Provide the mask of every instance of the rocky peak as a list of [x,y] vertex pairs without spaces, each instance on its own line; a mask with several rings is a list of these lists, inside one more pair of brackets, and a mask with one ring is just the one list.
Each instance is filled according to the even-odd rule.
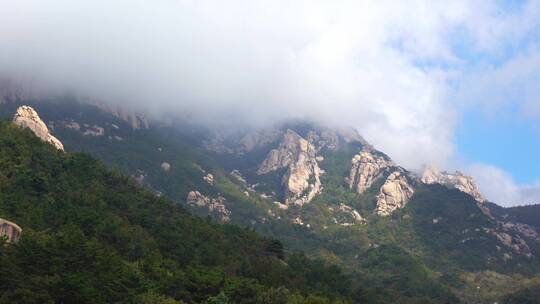
[[445,171],[441,171],[434,166],[426,166],[422,171],[421,177],[421,181],[426,184],[432,184],[437,183],[448,187],[455,188],[461,191],[470,195],[479,202],[484,202],[485,200],[479,190],[473,178],[465,175],[457,170],[455,173],[449,173]]
[[302,205],[309,202],[320,192],[321,188],[320,175],[323,173],[318,164],[315,147],[305,139],[292,130],[288,129],[284,134],[281,142],[278,148],[270,151],[265,159],[258,169],[257,174],[265,174],[276,171],[287,167],[287,171],[282,180],[285,190],[285,196],[286,204],[295,204]]
[[41,119],[36,111],[32,107],[28,106],[20,106],[17,110],[13,118],[13,122],[17,125],[21,127],[30,129],[38,138],[53,145],[58,149],[64,151],[63,145],[57,138],[50,134],[48,129],[45,123]]
[[376,214],[383,216],[387,216],[394,212],[397,208],[403,208],[407,203],[414,193],[414,188],[410,185],[407,175],[401,170],[397,170],[390,174],[381,188],[378,196],[377,197],[377,205]]
[[363,151],[356,155],[355,155],[351,161],[351,168],[349,176],[347,180],[350,189],[354,189],[357,193],[361,194],[372,185],[375,180],[380,177],[382,172],[387,168],[395,166],[392,162],[379,155],[376,155],[367,151]]

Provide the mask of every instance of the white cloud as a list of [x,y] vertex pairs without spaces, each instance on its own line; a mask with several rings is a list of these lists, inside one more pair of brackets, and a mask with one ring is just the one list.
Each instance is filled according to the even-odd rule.
[[525,116],[538,116],[539,112],[540,98],[540,92],[537,87],[540,87],[540,45],[534,45],[499,65],[493,64],[486,64],[476,67],[465,75],[460,81],[460,85],[455,94],[455,98],[467,106],[481,106],[485,111],[491,115],[497,115],[504,111],[509,107],[514,107]]
[[[537,68],[538,51],[531,49],[522,57],[503,59],[505,50],[523,44],[540,22],[537,1],[527,2],[522,9],[506,14],[496,1],[435,1],[423,0],[401,1],[268,1],[246,1],[183,0],[179,1],[101,0],[83,1],[61,0],[0,0],[0,73],[36,79],[57,87],[65,86],[101,99],[125,102],[137,106],[165,108],[169,111],[191,112],[202,120],[223,120],[231,117],[261,123],[289,117],[309,116],[335,123],[357,126],[369,141],[406,167],[417,167],[426,162],[444,166],[454,154],[454,130],[464,107],[486,98],[503,100],[504,92],[525,79],[530,80],[519,89],[530,98],[526,101],[536,108],[535,90],[538,86],[530,76]],[[494,66],[488,62],[471,63],[471,58],[463,58],[463,48],[474,54],[503,61],[502,66]],[[464,41],[465,46],[455,46]]]
[[487,199],[503,206],[510,206],[540,203],[540,181],[532,184],[522,185],[516,183],[510,174],[501,169],[494,166],[483,164],[475,164],[467,168],[467,172],[471,174],[475,179],[481,191]]

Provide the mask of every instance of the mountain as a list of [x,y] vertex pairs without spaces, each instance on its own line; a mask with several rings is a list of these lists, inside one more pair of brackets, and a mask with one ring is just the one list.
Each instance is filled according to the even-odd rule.
[[[141,128],[104,107],[70,101],[41,102],[26,100],[25,104],[33,106],[47,121],[51,132],[63,142],[66,151],[86,152],[124,173],[157,196],[166,196],[200,216],[209,216],[218,222],[239,225],[280,240],[288,249],[305,252],[309,257],[320,258],[343,269],[363,291],[361,299],[374,303],[490,303],[516,297],[530,297],[537,283],[540,270],[540,239],[537,235],[539,206],[531,206],[527,211],[517,208],[502,208],[484,199],[473,179],[460,172],[451,173],[427,166],[421,173],[410,172],[373,147],[354,130],[330,127],[315,122],[299,120],[283,122],[266,128],[233,130],[209,127],[186,119],[171,119],[148,121],[148,127]],[[22,102],[8,102],[3,105],[0,114],[10,118]]]
[[[20,121],[28,117],[39,118],[28,107],[22,118],[17,111],[14,124],[8,121],[0,120],[0,215],[1,235],[7,236],[7,244],[0,238],[0,303],[350,303],[361,301],[362,289],[337,267],[328,265],[320,260],[312,260],[301,254],[287,252],[279,241],[261,236],[250,230],[231,225],[219,225],[209,220],[196,217],[174,202],[142,188],[116,170],[109,170],[100,162],[85,154],[64,152],[46,137],[37,136],[42,131]],[[42,120],[34,120],[40,126]],[[5,227],[15,228],[8,231]]]

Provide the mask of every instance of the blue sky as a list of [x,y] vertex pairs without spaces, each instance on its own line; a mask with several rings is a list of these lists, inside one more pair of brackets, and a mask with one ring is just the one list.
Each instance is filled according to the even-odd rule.
[[456,133],[457,150],[462,156],[471,161],[491,164],[511,173],[517,183],[528,184],[540,180],[540,129],[533,121],[524,118],[520,115],[511,111],[496,115],[488,115],[478,110],[470,110],[464,114],[462,123]]
[[540,36],[539,16],[540,1],[496,1],[491,4],[491,13],[472,25],[452,27],[448,40],[452,53],[459,59],[441,69],[458,73],[450,81],[448,103],[458,114],[453,134],[454,138],[455,157],[459,159],[462,167],[476,177],[481,187],[489,198],[505,205],[539,202],[540,176]]

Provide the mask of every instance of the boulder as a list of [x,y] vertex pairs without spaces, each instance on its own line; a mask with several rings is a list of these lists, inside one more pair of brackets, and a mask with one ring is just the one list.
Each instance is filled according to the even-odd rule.
[[203,180],[207,182],[208,184],[213,185],[214,185],[214,176],[212,174],[208,173],[207,175],[203,176]]
[[167,162],[164,162],[160,165],[162,170],[167,172],[168,171],[171,169],[171,165]]

